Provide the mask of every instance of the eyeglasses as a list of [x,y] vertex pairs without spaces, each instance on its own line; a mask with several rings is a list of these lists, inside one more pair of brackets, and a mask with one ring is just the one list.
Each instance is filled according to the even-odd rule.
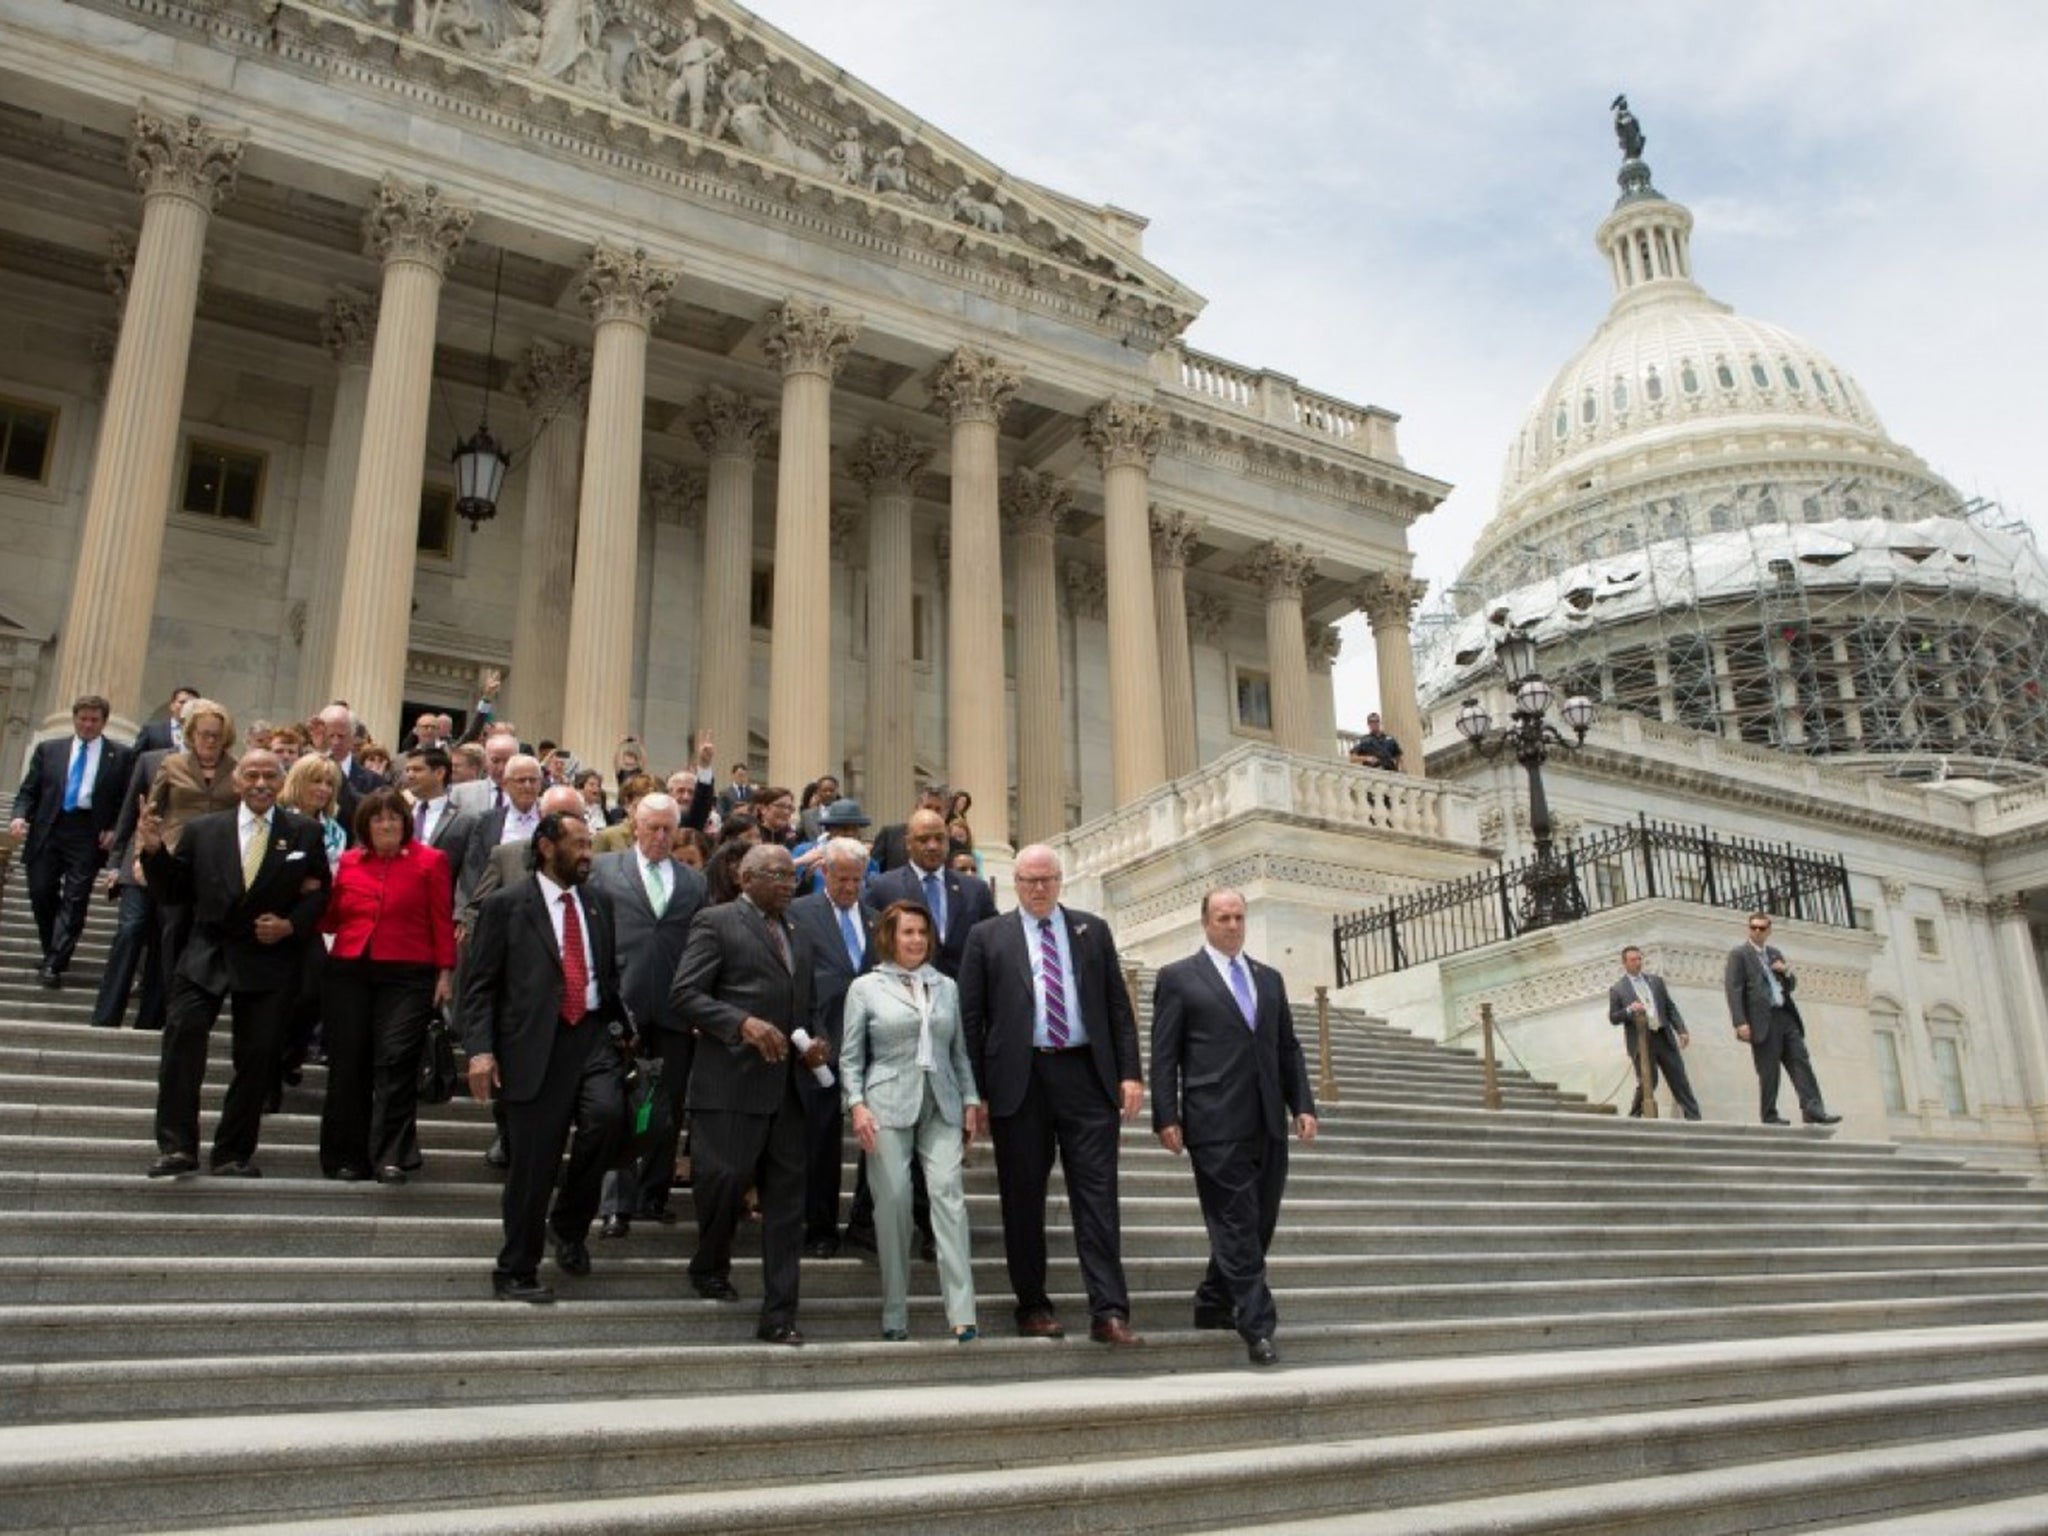
[[1013,876],[1013,884],[1019,887],[1031,887],[1052,886],[1059,885],[1061,877],[1056,875],[1042,876],[1019,876]]
[[1770,931],[1772,925],[1769,923],[1749,923],[1749,927],[1751,931],[1765,932]]

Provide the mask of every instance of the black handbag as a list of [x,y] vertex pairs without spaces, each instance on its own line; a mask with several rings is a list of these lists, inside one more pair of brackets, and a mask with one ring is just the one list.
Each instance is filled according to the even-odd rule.
[[417,1089],[418,1102],[428,1105],[439,1105],[449,1102],[454,1097],[459,1081],[455,1053],[453,1033],[442,1010],[437,1007],[431,1014],[419,1062]]

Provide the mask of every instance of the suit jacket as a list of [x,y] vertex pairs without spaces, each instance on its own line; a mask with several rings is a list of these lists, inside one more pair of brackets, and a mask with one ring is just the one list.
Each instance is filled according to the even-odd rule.
[[[1745,942],[1731,948],[1724,969],[1724,985],[1733,1026],[1749,1024],[1752,1044],[1761,1044],[1770,1038],[1773,1011],[1766,965],[1784,958],[1777,946],[1766,946],[1766,960],[1759,964],[1752,945]],[[1797,1020],[1800,1016],[1792,995],[1798,978],[1789,973],[1778,978],[1784,994],[1784,1006]]]
[[[544,892],[538,880],[529,877],[495,892],[481,904],[475,931],[462,961],[459,1015],[465,1050],[471,1056],[488,1053],[496,1057],[505,1100],[516,1103],[533,1100],[541,1091],[560,1018],[563,981],[561,958]],[[607,896],[586,883],[579,889],[586,918],[585,953],[599,992],[599,1009],[579,1022],[578,1029],[605,1029],[610,1022],[627,1020],[620,993],[619,962],[612,911]]]
[[486,777],[451,785],[449,791],[450,800],[461,809],[474,813],[480,817],[488,814],[496,808],[496,792],[500,788]]
[[147,798],[158,766],[173,750],[169,748],[154,748],[135,754],[127,787],[107,859],[107,867],[116,873],[118,884],[125,886],[140,884],[133,874],[136,858],[134,840],[142,805]]
[[787,1033],[799,1026],[808,1027],[812,1014],[810,988],[813,963],[807,936],[781,919],[793,961],[787,968],[772,947],[764,914],[744,898],[702,910],[692,927],[672,987],[675,1015],[699,1033],[687,1095],[688,1109],[771,1115],[781,1106],[790,1072],[802,1069],[793,1050],[780,1065],[769,1063],[740,1038],[741,1025],[752,1015]]
[[[969,935],[959,978],[962,1015],[978,1090],[993,1115],[1006,1116],[1017,1112],[1032,1076],[1036,956],[1016,913],[1001,918],[976,925]],[[1074,980],[1073,996],[1067,999],[1070,1016],[1078,1016],[1087,1032],[1092,1060],[1109,1101],[1120,1103],[1119,1083],[1143,1080],[1134,1013],[1109,925],[1096,915],[1061,906],[1066,921]]]
[[[513,871],[500,870],[501,878],[484,883],[498,849],[509,846],[519,849],[522,857],[530,845],[530,839],[520,839],[509,845],[502,842],[506,821],[512,810],[509,800],[505,806],[486,810],[477,816],[470,829],[463,876],[470,889],[469,905],[473,907],[498,886],[511,882],[501,877]],[[513,870],[523,870],[525,866],[522,861],[513,865]]]
[[611,905],[620,956],[622,997],[638,1030],[658,1030],[681,1035],[687,1028],[673,1010],[671,989],[693,919],[704,904],[707,886],[699,872],[673,859],[668,860],[669,897],[663,912],[657,918],[648,895],[636,848],[595,858],[590,883],[605,893]]
[[960,1019],[957,986],[949,979],[937,974],[931,997],[932,1069],[928,1075],[917,1063],[921,1020],[898,975],[873,970],[855,980],[845,998],[846,1049],[840,1060],[845,1107],[865,1104],[885,1128],[915,1128],[922,1114],[924,1089],[928,1081],[941,1118],[949,1125],[961,1125],[964,1105],[979,1103]]
[[[23,855],[24,863],[36,859],[63,809],[75,736],[69,735],[36,744],[15,798],[11,814],[30,823]],[[132,755],[128,747],[101,737],[99,759],[91,786],[90,825],[95,838],[113,831],[121,815],[124,793],[131,773]]]
[[856,902],[853,918],[863,937],[863,954],[858,967],[849,955],[836,911],[827,895],[822,891],[793,900],[787,911],[792,924],[806,937],[812,961],[811,982],[811,1034],[829,1039],[836,1054],[843,1044],[843,1009],[848,989],[854,980],[871,963],[868,945],[870,920],[865,908]]
[[515,884],[529,873],[530,844],[521,841],[488,846],[485,840],[487,826],[480,824],[472,833],[469,849],[469,864],[462,879],[468,888],[467,895],[457,897],[457,924],[467,930],[475,924],[482,902],[497,891]]
[[1245,956],[1252,978],[1257,1029],[1248,1028],[1235,997],[1205,950],[1161,968],[1155,988],[1152,1030],[1152,1098],[1154,1131],[1180,1124],[1186,1144],[1244,1140],[1260,1136],[1284,1140],[1292,1115],[1316,1113],[1310,1081],[1281,974]]
[[721,819],[729,817],[736,809],[745,809],[751,811],[753,797],[758,791],[758,786],[751,783],[745,787],[743,795],[737,792],[735,787],[731,786],[717,794],[717,803]]
[[478,829],[480,818],[457,807],[451,798],[427,837],[427,844],[441,852],[448,863],[454,887],[454,910],[459,912],[464,905],[471,877],[469,854],[471,841]]
[[138,754],[149,751],[164,751],[175,750],[173,722],[167,716],[146,722],[139,731],[133,750]]
[[377,789],[389,787],[387,781],[367,768],[357,759],[351,756],[347,771],[343,774],[336,799],[335,816],[346,834],[352,846],[355,841],[354,832],[356,812],[362,799]]
[[[1662,977],[1644,970],[1641,978],[1649,989],[1658,1020],[1666,1027],[1678,1034],[1688,1034],[1689,1030]],[[1608,1013],[1611,1025],[1633,1027],[1634,1017],[1628,1010],[1638,999],[1631,979],[1625,974],[1609,988]]]
[[886,874],[908,863],[907,823],[887,824],[881,829],[872,847],[871,854],[875,866]]
[[[149,886],[161,904],[192,906],[192,932],[177,966],[179,974],[214,997],[230,991],[278,991],[299,986],[304,948],[324,911],[332,880],[319,824],[279,806],[272,811],[266,851],[254,881],[244,887],[238,810],[207,813],[186,825],[176,852],[161,848],[142,859]],[[261,944],[254,936],[254,919],[265,914],[288,918],[293,936],[273,944]]]
[[[944,936],[930,962],[946,976],[958,979],[969,935],[975,925],[996,915],[995,901],[987,882],[974,875],[961,875],[947,868],[939,872],[946,893],[947,919]],[[870,879],[862,894],[862,905],[870,913],[870,923],[895,901],[906,900],[924,904],[923,872],[907,862]]]

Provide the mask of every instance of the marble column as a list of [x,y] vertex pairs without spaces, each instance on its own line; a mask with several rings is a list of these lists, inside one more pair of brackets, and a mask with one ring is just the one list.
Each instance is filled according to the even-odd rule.
[[917,477],[931,461],[931,450],[906,433],[875,428],[854,444],[846,456],[846,468],[868,494],[865,768],[861,791],[869,814],[879,826],[895,820],[914,803],[916,749],[916,705],[912,624],[914,615],[912,511]]
[[1270,541],[1253,549],[1243,566],[1244,572],[1259,588],[1265,602],[1266,644],[1274,738],[1277,745],[1290,752],[1307,753],[1315,751],[1303,617],[1303,594],[1314,573],[1314,562],[1304,545]]
[[1150,519],[1160,666],[1160,694],[1167,777],[1177,778],[1194,771],[1198,765],[1193,686],[1193,664],[1186,602],[1185,575],[1188,556],[1198,540],[1201,523],[1183,512],[1154,506]]
[[769,778],[779,785],[799,786],[840,760],[830,729],[831,628],[830,623],[830,443],[832,379],[859,330],[827,308],[792,298],[772,314],[763,346],[782,369],[783,385],[777,485],[769,711]]
[[337,363],[336,385],[328,432],[312,578],[307,597],[305,634],[298,673],[298,692],[302,714],[310,715],[330,701],[324,690],[331,675],[339,613],[339,584],[331,578],[343,567],[348,551],[354,482],[360,454],[377,312],[374,296],[344,287],[330,296],[320,323],[322,341]]
[[142,713],[141,691],[179,446],[179,430],[207,229],[212,211],[234,186],[243,145],[209,130],[195,116],[173,121],[143,108],[136,113],[127,164],[143,194],[142,223],[104,404],[70,596],[57,652],[52,713],[45,723],[45,733],[68,732],[72,699],[83,694],[102,694],[111,701],[113,735],[132,737]]
[[1401,771],[1420,776],[1425,774],[1422,718],[1415,681],[1410,633],[1413,610],[1427,592],[1427,582],[1410,576],[1387,572],[1368,573],[1357,594],[1373,635],[1379,688],[1379,706],[1383,727],[1402,747]]
[[434,186],[413,186],[387,175],[365,220],[366,245],[384,264],[360,455],[351,506],[348,555],[341,574],[339,618],[328,699],[346,699],[375,736],[398,729],[410,628],[418,514],[421,495],[439,297],[448,265],[467,233],[474,211],[450,204]]
[[599,243],[588,258],[578,295],[594,325],[583,469],[577,518],[575,570],[568,631],[562,741],[583,763],[607,766],[629,724],[640,533],[641,477],[647,346],[652,325],[664,309],[679,272],[651,261],[646,252]]
[[1158,411],[1139,401],[1112,400],[1095,407],[1086,418],[1086,440],[1099,456],[1103,475],[1114,800],[1123,806],[1158,786],[1166,778],[1163,718],[1158,690],[1159,654],[1149,534],[1149,470],[1165,425]]
[[933,397],[946,407],[951,424],[947,688],[947,775],[949,784],[973,795],[976,844],[1002,856],[1010,852],[1008,706],[1004,651],[998,429],[1001,414],[1015,394],[1021,380],[992,356],[962,348],[938,366],[931,380]]
[[759,405],[736,392],[713,385],[699,401],[691,433],[708,457],[696,700],[696,727],[700,737],[708,732],[717,749],[721,778],[728,764],[749,761],[752,694],[752,640],[750,606],[753,572],[755,471],[758,448],[769,417]]
[[1005,521],[1012,535],[1016,561],[1017,733],[1017,835],[1021,845],[1045,841],[1066,830],[1066,780],[1056,541],[1072,505],[1068,487],[1046,475],[1022,468],[1010,477],[1004,496]]
[[586,398],[591,369],[591,353],[580,347],[541,341],[531,344],[520,359],[511,384],[528,408],[531,443],[525,453],[520,575],[504,717],[514,722],[529,740],[562,740],[567,669],[566,639],[569,629],[577,543],[576,521]]

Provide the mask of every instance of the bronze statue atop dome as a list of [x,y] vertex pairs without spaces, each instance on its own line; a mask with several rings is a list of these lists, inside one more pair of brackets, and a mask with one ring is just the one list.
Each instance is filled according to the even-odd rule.
[[1646,138],[1637,119],[1630,109],[1625,94],[1618,94],[1610,106],[1614,116],[1614,127],[1625,160],[1640,160],[1646,143]]

